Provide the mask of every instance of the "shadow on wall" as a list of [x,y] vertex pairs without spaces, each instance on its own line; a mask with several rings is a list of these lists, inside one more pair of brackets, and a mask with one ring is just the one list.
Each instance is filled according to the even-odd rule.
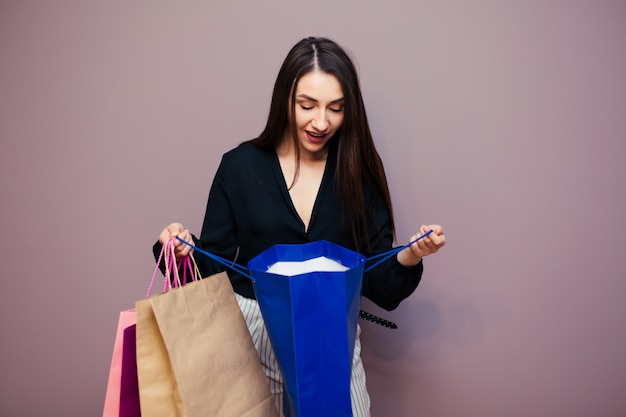
[[[406,302],[401,308],[402,316],[392,312],[381,311],[375,307],[371,307],[364,302],[363,309],[374,313],[382,317],[390,319],[398,324],[398,329],[393,330],[382,327],[369,322],[360,322],[363,329],[361,337],[362,338],[364,354],[376,360],[369,360],[367,364],[382,369],[389,369],[388,362],[397,362],[400,358],[413,359],[418,361],[427,360],[437,355],[440,349],[434,344],[439,343],[439,335],[443,328],[441,307],[429,299],[421,299],[410,303]],[[415,344],[419,345],[420,352],[419,357],[412,358],[412,348]],[[414,318],[414,320],[408,320],[408,316]]]
[[[430,286],[422,285],[412,297],[404,301],[396,311],[390,312],[383,311],[368,300],[363,300],[362,309],[397,322],[398,330],[392,330],[367,322],[361,321],[362,331],[363,354],[366,367],[374,372],[397,372],[406,363],[426,365],[441,356],[446,345],[456,348],[478,344],[489,338],[486,329],[492,329],[512,316],[510,308],[503,303],[504,297],[494,292],[488,296],[481,289],[481,298],[471,295],[460,295]],[[482,300],[479,305],[476,300]]]

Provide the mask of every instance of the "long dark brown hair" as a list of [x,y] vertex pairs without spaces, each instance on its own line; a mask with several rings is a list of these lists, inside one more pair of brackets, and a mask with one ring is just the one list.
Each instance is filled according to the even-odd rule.
[[391,201],[382,161],[374,145],[365,110],[356,69],[352,61],[343,48],[333,41],[326,38],[309,37],[300,41],[290,50],[279,71],[274,87],[269,115],[265,128],[259,137],[250,141],[262,149],[275,150],[281,143],[287,130],[291,130],[296,151],[297,163],[299,163],[299,149],[294,121],[295,97],[296,87],[302,76],[314,71],[321,71],[335,76],[340,83],[344,96],[344,117],[342,126],[335,134],[331,140],[337,148],[337,158],[335,184],[346,211],[349,215],[355,248],[359,248],[359,243],[364,238],[369,246],[369,236],[361,230],[374,221],[371,211],[365,207],[364,185],[373,191],[374,196],[383,202],[390,214],[390,226],[395,238],[395,231]]

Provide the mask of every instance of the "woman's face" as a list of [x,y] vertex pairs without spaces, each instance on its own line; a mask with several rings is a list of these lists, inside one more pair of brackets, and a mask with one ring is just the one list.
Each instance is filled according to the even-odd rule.
[[301,157],[306,158],[323,158],[327,155],[326,144],[343,123],[344,113],[344,95],[338,79],[333,75],[318,71],[313,71],[301,77],[296,87],[295,98],[295,120],[296,134]]

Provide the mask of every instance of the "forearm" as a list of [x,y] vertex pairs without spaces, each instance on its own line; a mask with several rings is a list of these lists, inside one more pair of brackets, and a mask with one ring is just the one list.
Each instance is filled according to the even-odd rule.
[[414,266],[420,263],[422,259],[422,257],[416,255],[410,248],[406,248],[397,254],[397,260],[401,265],[409,267]]

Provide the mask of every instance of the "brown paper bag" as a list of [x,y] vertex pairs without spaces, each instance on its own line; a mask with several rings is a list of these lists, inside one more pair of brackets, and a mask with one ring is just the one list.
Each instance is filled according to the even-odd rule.
[[137,371],[141,412],[143,417],[182,417],[186,416],[165,346],[162,339],[151,305],[151,299],[147,298],[136,302],[137,319],[136,336]]
[[208,416],[241,417],[277,417],[278,413],[275,407],[268,383],[228,278],[225,272],[193,282],[172,290],[137,302],[137,358],[141,411],[143,417],[172,416],[204,417]]

